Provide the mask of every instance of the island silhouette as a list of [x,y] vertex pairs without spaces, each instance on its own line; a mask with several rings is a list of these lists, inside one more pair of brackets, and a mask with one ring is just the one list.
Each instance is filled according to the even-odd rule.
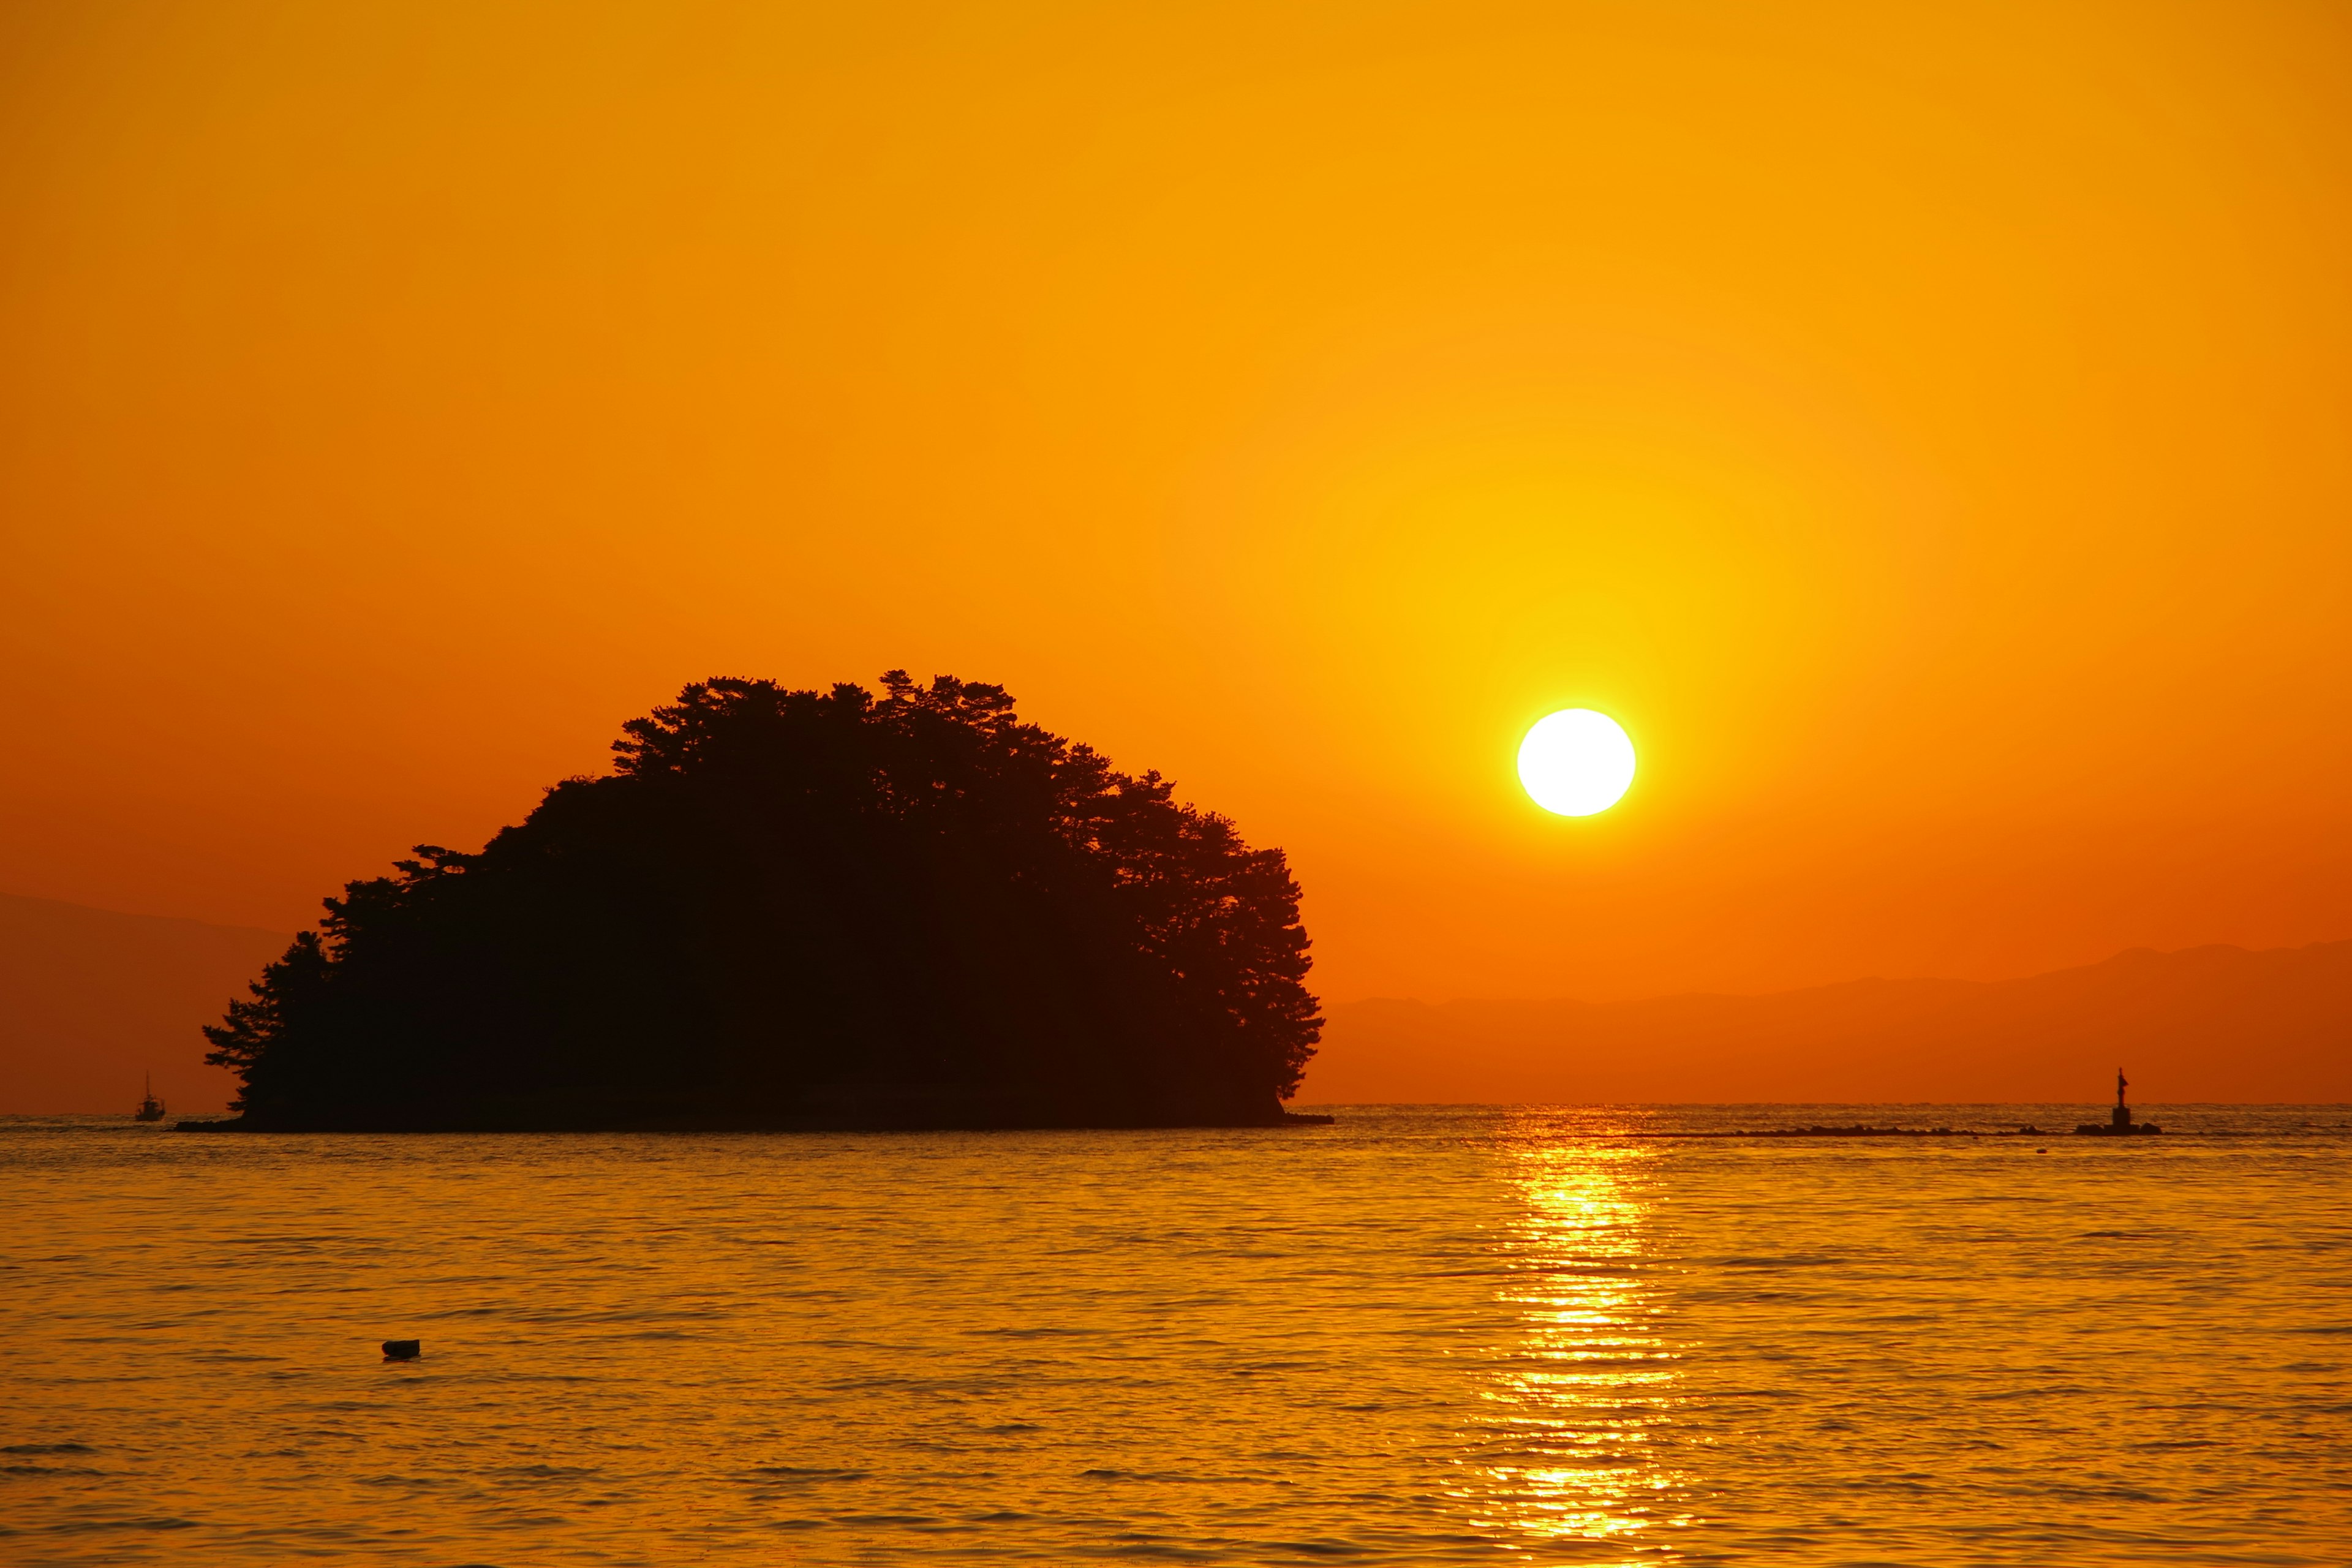
[[925,687],[894,669],[876,693],[854,684],[797,691],[763,679],[709,679],[625,728],[611,774],[565,779],[477,854],[423,845],[390,876],[352,882],[205,1035],[243,1086],[231,1120],[192,1125],[257,1131],[977,1128],[1273,1124],[1302,1119],[1285,1112],[1321,1028],[1296,881],[1280,849],[1252,849],[1226,817],[1178,802],[1161,775],[1122,773],[1094,750],[1022,721],[1003,688],[940,676]]

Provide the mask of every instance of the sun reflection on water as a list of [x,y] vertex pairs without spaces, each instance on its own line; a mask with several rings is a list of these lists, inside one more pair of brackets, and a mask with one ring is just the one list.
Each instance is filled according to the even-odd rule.
[[1691,1521],[1684,1506],[1688,1479],[1674,1468],[1661,1444],[1675,1397],[1675,1352],[1659,1331],[1650,1168],[1657,1152],[1640,1144],[1560,1132],[1537,1126],[1504,1141],[1499,1150],[1524,1200],[1514,1224],[1496,1239],[1505,1279],[1497,1295],[1516,1317],[1516,1340],[1495,1346],[1463,1496],[1481,1531],[1537,1558],[1572,1563],[1657,1563],[1674,1555],[1662,1533]]

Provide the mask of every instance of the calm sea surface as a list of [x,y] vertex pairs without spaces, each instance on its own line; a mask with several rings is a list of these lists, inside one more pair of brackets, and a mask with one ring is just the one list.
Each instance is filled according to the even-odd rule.
[[[1854,1108],[1354,1110],[1319,1130],[965,1135],[203,1137],[93,1119],[0,1124],[0,1562],[46,1563],[755,1563],[1134,1559],[1206,1563],[2343,1563],[2352,1560],[2352,1109],[2158,1108],[2164,1138],[1800,1142],[1633,1140],[1607,1134],[1855,1120]],[[2093,1108],[1878,1108],[1876,1123],[2070,1127]],[[377,1341],[421,1336],[424,1360],[384,1363]]]

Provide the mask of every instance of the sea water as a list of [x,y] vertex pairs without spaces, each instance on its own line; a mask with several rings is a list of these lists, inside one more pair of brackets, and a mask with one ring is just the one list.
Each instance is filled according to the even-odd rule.
[[[0,1561],[44,1563],[748,1563],[1158,1560],[1184,1563],[2345,1563],[2352,1550],[2352,1108],[2158,1108],[2161,1138],[2071,1137],[2095,1107],[1717,1109],[1339,1109],[1335,1125],[1279,1130],[863,1135],[200,1136],[94,1118],[0,1125]],[[1624,1137],[1860,1119],[1885,1125],[2062,1129],[2047,1136],[1759,1141]],[[379,1341],[421,1338],[421,1360],[387,1363]]]

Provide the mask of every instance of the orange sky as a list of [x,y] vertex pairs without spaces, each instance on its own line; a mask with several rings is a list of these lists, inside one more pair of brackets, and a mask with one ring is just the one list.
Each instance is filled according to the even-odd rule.
[[[1034,718],[1164,772],[1296,859],[1327,995],[1630,995],[1692,987],[1764,989],[1874,973],[2003,977],[2147,945],[2296,943],[2352,933],[2352,14],[2332,5],[1793,5],[1637,4],[1077,6],[84,4],[0,11],[0,686],[12,744],[0,780],[0,889],[105,906],[291,929],[335,886],[423,839],[472,847],[688,679],[734,672],[818,684],[901,666],[1007,683]],[[1642,750],[1633,794],[1601,818],[1551,819],[1519,795],[1510,765],[1523,727],[1568,704],[1614,713]]]

